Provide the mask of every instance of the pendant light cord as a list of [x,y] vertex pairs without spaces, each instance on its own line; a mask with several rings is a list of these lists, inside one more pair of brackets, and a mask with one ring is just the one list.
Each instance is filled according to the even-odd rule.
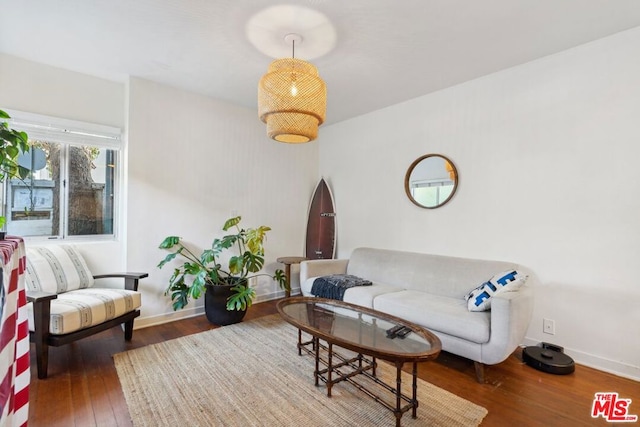
[[292,40],[292,59],[295,59],[295,40]]

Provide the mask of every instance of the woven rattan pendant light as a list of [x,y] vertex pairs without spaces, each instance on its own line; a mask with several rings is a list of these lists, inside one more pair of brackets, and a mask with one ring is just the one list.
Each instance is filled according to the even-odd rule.
[[308,62],[295,58],[295,45],[302,40],[301,36],[294,34],[288,34],[284,40],[291,43],[293,52],[292,58],[278,59],[271,63],[266,74],[261,78],[258,88],[258,113],[261,120],[266,123],[268,136],[276,141],[288,143],[305,143],[316,139],[318,132],[318,127],[325,121],[326,103],[326,87],[324,81],[320,78],[316,67]]

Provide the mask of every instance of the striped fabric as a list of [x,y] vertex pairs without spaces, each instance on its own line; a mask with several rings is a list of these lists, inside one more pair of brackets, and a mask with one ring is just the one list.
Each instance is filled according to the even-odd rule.
[[29,337],[27,323],[26,295],[24,285],[24,272],[26,263],[24,242],[21,238],[13,237],[0,241],[0,259],[2,271],[0,310],[0,426],[27,426],[28,414],[30,371],[29,350]]
[[91,287],[94,283],[93,275],[89,270],[84,259],[74,246],[70,245],[49,245],[51,246],[31,247],[27,248],[27,263],[26,286],[28,291],[43,291],[57,294],[78,289]]
[[[141,296],[140,292],[121,289],[97,288],[89,288],[76,290],[58,294],[58,298],[51,301],[51,310],[50,333],[57,335],[70,333],[93,326],[135,310],[141,306]],[[28,312],[29,330],[34,331],[34,326],[32,304],[28,304]]]

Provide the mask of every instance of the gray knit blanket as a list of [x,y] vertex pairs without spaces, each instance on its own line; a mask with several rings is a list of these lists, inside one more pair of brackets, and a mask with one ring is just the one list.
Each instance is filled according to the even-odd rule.
[[310,293],[318,297],[339,300],[343,300],[345,291],[350,288],[357,286],[368,286],[373,285],[371,281],[352,275],[342,274],[336,274],[332,275],[324,276],[315,279]]

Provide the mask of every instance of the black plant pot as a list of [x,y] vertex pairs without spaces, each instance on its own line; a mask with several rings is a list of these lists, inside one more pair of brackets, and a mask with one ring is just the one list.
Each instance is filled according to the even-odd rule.
[[247,310],[227,310],[226,306],[228,298],[234,293],[231,289],[236,285],[217,285],[211,286],[206,286],[205,299],[205,313],[207,318],[212,324],[224,326],[240,322],[244,317]]

